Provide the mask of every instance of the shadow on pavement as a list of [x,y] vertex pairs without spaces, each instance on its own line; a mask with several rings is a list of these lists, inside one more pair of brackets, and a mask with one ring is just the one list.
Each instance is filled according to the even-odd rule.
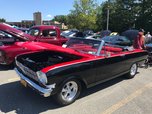
[[[15,82],[11,83],[0,85],[0,110],[5,113],[12,112],[10,111],[15,111],[15,113],[20,114],[38,114],[48,110],[60,108],[60,107],[55,104],[53,99],[52,97],[46,98],[45,98],[41,96],[37,93],[35,92],[30,88],[25,88],[19,83],[21,82]],[[112,80],[98,85],[88,89],[84,90],[82,96],[81,94],[80,99],[87,96],[91,94],[99,91],[106,88],[118,83],[124,80],[123,76]]]
[[2,65],[0,65],[0,71],[5,71],[14,69],[14,66],[12,65],[8,66]]
[[59,108],[51,101],[53,101],[51,97],[49,98],[45,98],[36,93],[29,88],[25,88],[19,83],[21,82],[12,82],[14,83],[3,84],[5,85],[0,85],[0,111],[4,112],[5,113],[12,112],[10,111],[15,111],[15,113],[20,114],[38,114],[45,111],[56,108]]

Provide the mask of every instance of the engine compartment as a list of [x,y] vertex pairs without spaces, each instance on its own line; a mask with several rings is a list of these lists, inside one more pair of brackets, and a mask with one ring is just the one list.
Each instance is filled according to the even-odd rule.
[[21,55],[18,57],[17,56],[17,61],[18,61],[25,66],[33,70],[34,71],[38,71],[48,66],[49,66],[61,63],[70,61],[80,59],[82,58],[79,56],[73,55],[66,53],[61,52],[49,51],[43,51],[41,52],[37,52],[29,54]]

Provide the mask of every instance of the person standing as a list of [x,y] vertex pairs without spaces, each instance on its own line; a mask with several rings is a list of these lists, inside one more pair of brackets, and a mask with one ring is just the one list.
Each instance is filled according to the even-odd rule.
[[[145,47],[145,43],[144,32],[139,32],[136,38],[134,39],[133,46],[134,49],[143,49],[141,50],[147,49]],[[145,67],[146,69],[146,63],[145,65],[146,61],[146,59],[144,62],[139,64],[140,67]]]
[[143,32],[139,32],[136,38],[134,39],[133,46],[134,49],[145,49],[145,43],[144,36]]

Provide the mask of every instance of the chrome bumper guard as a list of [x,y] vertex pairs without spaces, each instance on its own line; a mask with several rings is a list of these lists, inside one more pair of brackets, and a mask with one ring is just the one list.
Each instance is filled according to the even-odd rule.
[[[19,72],[17,68],[15,68],[16,73],[18,74],[20,78],[26,82],[29,86],[30,87],[31,87],[39,92],[39,93],[45,97],[49,97],[50,96],[52,91],[53,91],[53,88],[55,88],[55,83],[51,85],[46,86],[46,88],[44,88],[35,83],[29,79],[25,77],[22,73]],[[46,89],[47,88],[49,89]]]

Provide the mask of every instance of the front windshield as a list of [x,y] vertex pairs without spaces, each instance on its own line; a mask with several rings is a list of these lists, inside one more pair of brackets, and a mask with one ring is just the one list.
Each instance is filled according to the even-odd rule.
[[28,34],[29,34],[33,36],[38,36],[39,32],[39,30],[35,28],[33,28],[29,30]]
[[71,38],[63,47],[69,48],[73,49],[82,53],[86,53],[96,55],[97,53],[98,52],[99,52],[102,42],[101,40],[88,39],[78,38]]

